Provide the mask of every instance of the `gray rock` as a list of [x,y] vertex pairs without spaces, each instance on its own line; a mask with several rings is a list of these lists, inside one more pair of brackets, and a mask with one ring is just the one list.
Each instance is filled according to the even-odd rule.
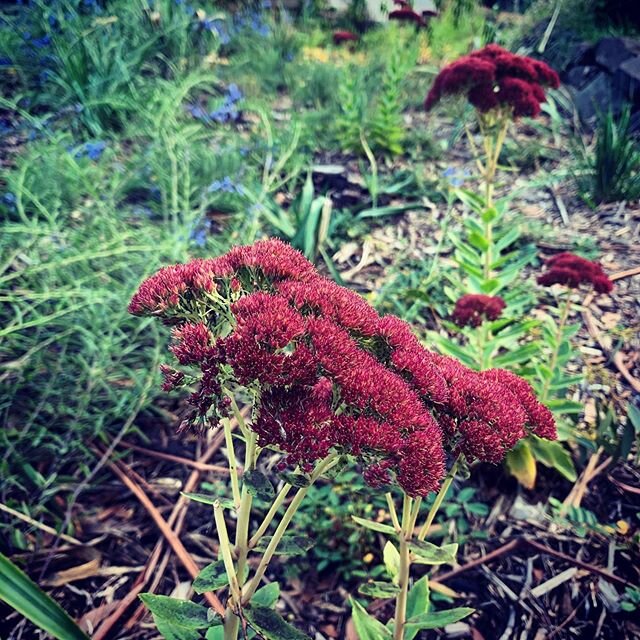
[[612,73],[616,71],[624,61],[634,56],[632,49],[634,43],[626,38],[608,37],[601,39],[596,48],[595,57],[597,63]]
[[619,70],[621,72],[631,79],[635,81],[636,83],[640,83],[640,56],[636,56],[638,57],[631,58],[627,60],[620,65]]
[[593,79],[595,75],[599,72],[597,67],[591,66],[574,66],[566,74],[565,79],[565,83],[579,89],[581,89]]
[[599,112],[606,112],[611,104],[612,96],[611,81],[609,75],[604,72],[600,72],[585,86],[581,89],[577,89],[570,87],[574,103],[581,119],[585,121],[592,119]]

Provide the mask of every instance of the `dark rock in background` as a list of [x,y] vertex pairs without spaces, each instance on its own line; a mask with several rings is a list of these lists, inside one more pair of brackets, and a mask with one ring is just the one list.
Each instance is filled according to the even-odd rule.
[[640,40],[621,37],[604,37],[594,44],[577,46],[572,60],[562,74],[564,83],[569,89],[581,120],[587,124],[593,123],[599,113],[604,113],[610,109],[617,115],[626,103],[630,103],[635,122],[640,118]]

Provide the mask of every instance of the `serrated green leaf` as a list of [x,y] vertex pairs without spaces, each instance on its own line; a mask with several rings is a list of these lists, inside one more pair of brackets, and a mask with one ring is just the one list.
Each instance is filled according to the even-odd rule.
[[351,599],[353,621],[359,640],[391,640],[392,634],[390,630],[377,620],[370,615],[357,601]]
[[[314,546],[314,541],[308,536],[292,534],[285,534],[279,542],[274,555],[304,555],[310,548]],[[272,540],[272,536],[263,536],[253,550],[262,554]]]
[[[197,630],[185,627],[178,626],[161,619],[155,620],[154,618],[157,630],[165,640],[200,640],[201,636],[200,632]],[[215,628],[224,629],[221,627],[213,627]]]
[[278,582],[273,582],[262,587],[255,592],[251,599],[251,604],[273,608],[280,597],[280,588]]
[[275,611],[269,607],[252,604],[244,609],[245,616],[249,624],[265,638],[268,640],[311,640],[308,636],[287,622]]
[[390,583],[378,581],[371,581],[360,586],[358,590],[363,595],[376,598],[392,598],[396,596],[399,591],[399,586]]
[[418,631],[423,630],[443,628],[447,625],[458,621],[466,617],[476,610],[466,607],[460,607],[444,611],[428,612],[407,620],[405,627],[405,631],[414,630]]
[[352,516],[352,520],[358,524],[364,527],[377,532],[384,533],[395,536],[397,532],[392,526],[380,523],[355,516]]
[[208,609],[203,606],[193,602],[172,598],[167,596],[144,593],[139,596],[142,601],[152,613],[155,621],[162,621],[174,626],[194,630],[206,628],[211,625]]
[[310,481],[308,476],[298,473],[284,472],[279,474],[287,483],[294,487],[299,488],[303,488],[309,486]]
[[228,578],[223,560],[218,560],[204,567],[194,580],[192,586],[194,591],[199,594],[216,590],[228,585]]
[[243,474],[243,484],[251,495],[265,501],[273,499],[275,495],[275,491],[271,483],[265,474],[258,470],[253,470]]
[[437,565],[440,564],[450,564],[454,563],[458,549],[458,544],[453,543],[440,546],[424,541],[415,540],[409,543],[409,548],[415,557],[414,562],[421,564]]
[[0,599],[36,625],[59,640],[88,640],[88,638],[67,613],[8,558],[0,553]]

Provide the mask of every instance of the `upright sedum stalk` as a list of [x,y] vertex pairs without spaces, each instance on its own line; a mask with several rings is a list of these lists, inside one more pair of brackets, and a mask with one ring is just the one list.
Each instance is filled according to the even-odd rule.
[[412,498],[404,493],[403,503],[401,531],[399,537],[399,553],[400,559],[398,579],[399,591],[396,598],[396,602],[394,628],[394,640],[403,640],[409,587],[411,560],[409,544],[413,533],[411,529],[413,502]]

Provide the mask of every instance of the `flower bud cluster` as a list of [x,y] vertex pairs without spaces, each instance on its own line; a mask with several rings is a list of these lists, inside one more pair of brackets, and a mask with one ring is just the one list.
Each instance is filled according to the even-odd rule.
[[534,117],[540,113],[540,104],[545,101],[545,88],[558,88],[560,82],[557,73],[543,62],[527,57],[516,55],[495,44],[490,44],[482,49],[460,58],[442,69],[436,78],[425,102],[426,109],[430,109],[446,95],[464,95],[471,104],[481,113],[507,108],[511,117],[515,118],[523,116]]
[[592,286],[597,293],[610,293],[614,287],[613,283],[608,277],[599,263],[589,260],[568,252],[564,252],[554,256],[546,261],[547,270],[538,277],[538,283],[544,286],[550,286],[556,284],[561,284],[571,288],[576,289],[583,285]]
[[380,316],[361,296],[319,275],[313,266],[299,253],[279,240],[266,240],[247,247],[236,247],[220,258],[164,268],[143,283],[131,302],[130,311],[138,315],[157,315],[174,324],[172,352],[180,364],[197,372],[190,375],[164,365],[165,389],[197,383],[189,402],[194,406],[193,421],[216,423],[228,404],[224,389],[251,388],[258,399],[251,428],[257,433],[260,445],[276,447],[287,454],[287,463],[307,470],[334,449],[356,456],[363,463],[365,479],[374,486],[396,482],[411,496],[425,495],[437,488],[444,474],[447,453],[463,453],[469,458],[497,462],[523,437],[532,432],[544,437],[556,437],[552,415],[538,402],[527,382],[505,371],[473,372],[457,361],[425,350],[407,323],[394,316]]
[[490,296],[479,294],[466,294],[457,300],[451,317],[454,323],[461,327],[469,326],[474,327],[478,327],[486,320],[493,321],[498,319],[506,305],[503,299],[497,296]]

